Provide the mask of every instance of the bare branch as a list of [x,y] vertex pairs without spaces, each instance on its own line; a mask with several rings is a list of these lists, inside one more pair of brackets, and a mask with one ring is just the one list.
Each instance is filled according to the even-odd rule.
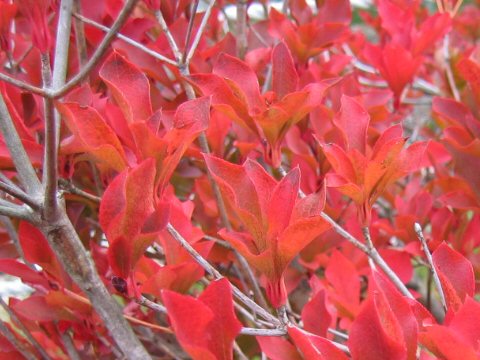
[[21,247],[17,232],[10,218],[6,216],[0,216],[0,221],[3,225],[9,236],[15,247],[20,258],[24,261],[26,265],[32,268],[33,268],[33,264],[32,264],[25,259],[23,248]]
[[[74,28],[76,45],[78,56],[79,64],[83,67],[85,66],[88,60],[87,47],[84,28],[82,20],[76,17],[74,21]],[[74,14],[81,14],[81,0],[74,0],[73,8],[72,10]],[[109,31],[108,27],[105,32]]]
[[428,263],[429,268],[434,279],[435,285],[437,288],[440,298],[443,309],[446,314],[448,309],[447,307],[445,295],[440,280],[439,276],[437,272],[433,263],[433,259],[430,252],[420,224],[415,222],[414,229],[421,244]]
[[3,199],[0,199],[0,215],[2,215],[14,218],[30,221],[32,220],[32,214],[26,208],[9,202]]
[[32,196],[39,196],[42,191],[41,184],[20,139],[6,105],[2,94],[0,94],[0,130],[10,153],[14,164],[18,173],[19,179],[27,191],[28,194]]
[[[44,199],[44,214],[47,220],[53,218],[56,214],[58,206],[57,195],[57,164],[58,160],[57,153],[57,138],[56,133],[57,129],[56,122],[55,111],[52,99],[48,98],[44,98],[43,103],[44,101],[45,134],[43,172],[43,178],[42,182],[45,190]],[[52,76],[50,66],[50,59],[48,53],[42,55],[42,71],[43,85],[45,89],[52,89]],[[57,48],[62,46],[57,44]]]
[[163,305],[155,303],[144,296],[141,296],[140,298],[135,301],[140,305],[145,306],[154,311],[159,313],[166,314],[167,312],[167,310]]
[[185,46],[184,50],[182,54],[181,63],[185,64],[188,48],[189,50],[194,21],[197,13],[197,12],[199,1],[200,0],[196,0],[192,3],[191,10],[191,14],[188,25],[186,38],[185,41]]
[[57,216],[53,221],[37,220],[37,225],[46,236],[51,247],[58,256],[62,266],[80,288],[88,297],[92,305],[109,330],[112,337],[123,353],[129,359],[149,359],[151,358],[137,338],[128,323],[127,323],[119,306],[111,296],[99,276],[92,260],[86,251],[64,209],[57,214]]
[[70,360],[81,360],[81,358],[76,349],[71,337],[70,331],[63,331],[57,328],[59,333],[63,344]]
[[[121,40],[153,57],[159,60],[167,63],[174,66],[177,66],[177,62],[166,57],[157,52],[150,49],[142,44],[135,41],[130,38],[125,36],[120,33],[116,33],[116,37]],[[105,32],[109,32],[111,29],[105,26],[83,16],[75,12],[74,16],[81,21]]]
[[5,192],[23,202],[29,206],[33,209],[37,210],[39,208],[40,204],[36,202],[33,198],[29,196],[25,193],[19,188],[15,186],[15,187],[11,185],[0,181],[0,190],[1,190]]
[[42,96],[48,96],[48,94],[43,89],[29,84],[0,72],[0,80],[15,86],[19,88],[28,92]]
[[17,350],[28,360],[37,360],[37,357],[30,352],[24,345],[24,344],[19,341],[15,335],[1,319],[0,321],[0,334],[2,334],[14,347]]
[[44,349],[33,336],[25,325],[20,320],[16,315],[5,302],[0,296],[0,305],[14,323],[22,332],[23,334],[34,348],[36,349],[44,360],[49,360],[51,359]]
[[265,329],[251,328],[245,327],[241,329],[240,334],[244,335],[259,336],[283,336],[287,334],[287,330],[285,329]]
[[80,71],[80,72],[71,79],[63,86],[59,89],[55,89],[51,95],[54,99],[60,97],[68,92],[77,85],[84,79],[103,57],[109,46],[115,38],[117,33],[124,24],[136,4],[138,0],[127,0],[124,6],[110,29],[96,49],[94,53],[85,66]]
[[71,19],[73,4],[73,0],[62,0],[60,6],[60,11],[57,29],[53,74],[52,85],[54,89],[59,89],[64,85],[67,73],[68,65],[68,56],[71,28]]
[[155,12],[155,16],[162,30],[166,37],[168,42],[177,62],[175,65],[179,64],[181,62],[182,56],[177,44],[170,31],[161,11],[159,10]]
[[248,6],[248,2],[245,0],[237,0],[236,9],[236,33],[237,55],[240,59],[244,59],[247,49],[248,44],[247,41],[247,22],[248,12],[247,14]]
[[215,4],[215,0],[210,0],[209,4],[203,16],[201,23],[194,39],[191,47],[189,50],[184,64],[188,65],[193,57],[194,54],[199,43],[204,30],[206,26],[214,5]]
[[67,180],[60,177],[59,182],[59,183],[62,189],[69,193],[77,195],[99,204],[101,201],[101,197],[94,195],[76,187],[74,184]]

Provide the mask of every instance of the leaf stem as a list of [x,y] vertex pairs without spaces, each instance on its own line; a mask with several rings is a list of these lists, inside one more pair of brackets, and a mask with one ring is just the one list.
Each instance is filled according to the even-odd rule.
[[41,357],[45,360],[49,360],[51,359],[44,349],[33,336],[28,329],[23,323],[10,308],[0,296],[0,305],[9,316],[11,320],[22,332],[32,346],[40,353]]
[[448,309],[445,296],[438,273],[434,265],[432,256],[429,250],[428,245],[424,236],[421,225],[418,223],[414,223],[414,229],[421,244],[428,263],[429,268],[434,280],[435,285],[438,291],[443,309],[446,314]]
[[[204,268],[204,270],[216,279],[224,278],[207,260],[203,258],[173,226],[169,223],[167,226],[167,230],[178,243],[193,257],[198,264]],[[271,314],[263,308],[257,304],[247,296],[236,287],[232,284],[232,290],[234,295],[244,304],[260,316],[276,325],[281,325],[278,319]]]

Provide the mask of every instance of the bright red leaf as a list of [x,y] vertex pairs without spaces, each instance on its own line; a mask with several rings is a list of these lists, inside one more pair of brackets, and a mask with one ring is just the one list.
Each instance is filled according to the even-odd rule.
[[183,347],[193,359],[210,360],[233,360],[233,341],[240,331],[242,326],[235,316],[231,288],[227,279],[214,281],[197,299],[166,290],[162,291],[162,298],[168,311],[169,317],[178,340]]

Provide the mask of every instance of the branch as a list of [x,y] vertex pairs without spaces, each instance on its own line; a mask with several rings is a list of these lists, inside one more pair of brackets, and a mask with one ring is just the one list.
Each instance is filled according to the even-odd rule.
[[23,249],[20,244],[20,243],[17,232],[10,218],[6,216],[0,216],[0,221],[3,225],[15,247],[20,258],[21,259],[22,259],[25,264],[31,268],[34,268],[34,265],[29,262],[25,257]]
[[57,330],[59,334],[66,351],[70,360],[81,360],[81,358],[77,351],[73,342],[69,331],[63,331],[59,329],[58,330],[58,326],[57,326]]
[[163,305],[155,303],[144,296],[142,295],[140,298],[135,300],[138,304],[146,307],[156,312],[164,314],[167,314],[167,309]]
[[251,328],[245,327],[241,329],[240,334],[244,335],[257,336],[283,336],[287,334],[287,330],[285,329],[265,329]]
[[244,59],[247,49],[248,45],[247,40],[247,28],[248,4],[246,0],[237,0],[236,9],[236,19],[237,23],[236,32],[237,58]]
[[[224,277],[189,244],[187,240],[169,223],[167,226],[167,230],[178,243],[194,258],[197,263],[201,266],[212,276],[216,279],[220,279]],[[237,288],[233,284],[232,286],[233,294],[244,304],[257,314],[276,325],[280,325],[280,323],[276,317],[275,317],[248,297]]]
[[19,200],[23,202],[29,206],[33,209],[37,210],[39,208],[40,204],[33,199],[33,198],[29,196],[19,188],[6,183],[0,181],[0,190],[4,191],[5,192]]
[[177,44],[170,31],[161,11],[157,10],[155,13],[155,16],[162,30],[166,37],[168,42],[177,62],[176,61],[175,66],[176,66],[181,62],[182,56]]
[[101,202],[101,197],[94,195],[83,190],[77,187],[69,181],[65,179],[61,178],[59,180],[59,184],[63,190],[69,193],[83,197],[89,200],[98,204]]
[[421,227],[419,223],[414,223],[414,229],[421,244],[428,263],[429,268],[433,276],[435,284],[437,288],[440,298],[443,309],[446,314],[448,308],[446,302],[445,295],[437,272],[435,267],[433,263],[433,259],[429,250],[428,245],[425,238]]
[[461,101],[460,94],[458,88],[457,88],[450,61],[451,59],[450,55],[449,42],[449,36],[448,34],[444,36],[443,43],[443,51],[442,51],[444,59],[444,65],[447,78],[449,86],[451,90],[455,100],[459,102]]
[[[394,284],[402,293],[405,296],[411,299],[415,299],[407,288],[385,261],[374,247],[367,246],[353,236],[349,233],[341,226],[336,222],[328,215],[327,215],[323,210],[320,216],[332,226],[333,230],[356,247],[374,261],[375,264],[379,266],[382,270]],[[282,176],[286,176],[286,171],[282,166],[278,169]],[[302,198],[306,197],[305,193],[301,190],[299,190],[299,196]]]
[[40,195],[42,191],[41,185],[39,180],[22,143],[13,122],[5,102],[2,94],[0,94],[0,130],[11,156],[21,182],[29,195],[36,197]]
[[191,37],[193,28],[194,21],[196,16],[199,2],[199,0],[195,0],[192,4],[191,9],[191,14],[188,25],[186,38],[185,41],[185,46],[184,50],[182,54],[181,63],[185,64],[186,60],[187,52],[190,46]]
[[[157,52],[150,49],[142,44],[135,41],[128,37],[121,34],[122,33],[117,33],[116,36],[117,38],[138,49],[155,58],[159,60],[167,63],[176,67],[178,63],[164,56]],[[83,16],[75,12],[74,17],[85,23],[94,27],[98,29],[108,33],[111,29],[105,26]]]
[[[45,123],[44,138],[45,139],[44,148],[43,177],[42,183],[45,190],[43,207],[45,219],[52,219],[56,214],[58,209],[57,194],[57,162],[58,164],[57,149],[56,122],[55,111],[52,98],[43,98]],[[52,89],[52,76],[50,66],[50,59],[48,53],[42,55],[42,76],[44,89]],[[57,43],[57,49],[59,46]]]
[[44,349],[32,335],[26,326],[20,320],[16,315],[5,302],[0,296],[0,305],[9,316],[12,322],[13,321],[15,326],[19,328],[30,343],[40,354],[44,360],[49,360],[51,359]]
[[21,219],[21,220],[32,221],[32,214],[26,208],[9,202],[3,199],[0,199],[0,215],[3,215],[9,217]]
[[39,95],[43,97],[48,96],[48,94],[42,88],[34,86],[12,77],[0,72],[0,80],[3,81],[28,92]]
[[24,344],[19,341],[15,335],[8,327],[5,323],[4,321],[0,320],[0,334],[1,334],[12,344],[14,348],[18,351],[28,360],[37,360],[37,357],[30,352],[24,345]]
[[[79,64],[83,67],[85,66],[88,60],[87,45],[85,35],[84,27],[82,23],[82,20],[76,17],[74,23],[75,39],[78,56]],[[73,9],[74,14],[81,14],[81,0],[74,0]],[[105,32],[109,31],[108,27]]]
[[51,247],[57,255],[61,265],[79,287],[88,297],[93,307],[105,324],[112,337],[123,353],[129,359],[151,359],[151,357],[142,345],[123,316],[122,310],[109,293],[97,272],[93,261],[85,249],[76,231],[63,208],[52,221],[46,221],[43,219],[37,219],[36,224],[46,236]]
[[209,4],[202,19],[201,23],[194,39],[191,47],[188,52],[187,56],[184,63],[187,67],[193,57],[193,56],[200,41],[202,35],[212,11],[213,7],[215,3],[215,0],[210,0]]
[[80,72],[71,79],[63,86],[59,89],[55,89],[50,95],[52,98],[56,98],[60,97],[68,92],[77,85],[84,79],[103,57],[109,46],[122,26],[123,26],[138,0],[127,0],[124,6],[110,29],[96,49],[94,53],[85,66],[80,71]]

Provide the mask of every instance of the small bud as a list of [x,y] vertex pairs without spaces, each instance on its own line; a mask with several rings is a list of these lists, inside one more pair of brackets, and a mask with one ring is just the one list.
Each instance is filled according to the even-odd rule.
[[414,225],[414,229],[416,233],[420,233],[422,232],[422,228],[419,223],[415,223]]
[[111,280],[111,282],[116,291],[120,293],[125,294],[127,293],[128,287],[127,283],[123,278],[115,276],[113,276]]

